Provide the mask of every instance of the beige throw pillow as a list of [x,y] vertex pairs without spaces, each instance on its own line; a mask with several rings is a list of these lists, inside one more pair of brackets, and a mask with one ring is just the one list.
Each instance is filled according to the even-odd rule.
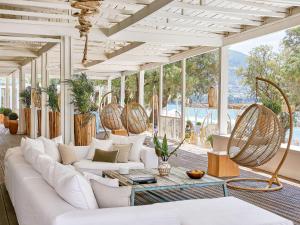
[[118,187],[110,187],[100,183],[94,180],[90,180],[94,194],[96,198],[99,208],[106,208],[123,207],[130,206],[131,187],[130,186]]
[[77,161],[77,158],[75,153],[72,147],[72,146],[61,144],[59,144],[58,149],[59,147],[59,152],[62,160],[62,164],[67,165],[72,164]]
[[133,144],[131,143],[129,144],[113,144],[113,150],[115,151],[119,151],[118,157],[117,158],[117,162],[122,163],[127,163],[129,159],[130,152]]

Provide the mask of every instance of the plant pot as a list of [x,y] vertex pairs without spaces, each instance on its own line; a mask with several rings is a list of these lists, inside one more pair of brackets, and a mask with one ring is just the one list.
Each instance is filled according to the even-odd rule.
[[23,109],[24,113],[24,121],[25,125],[24,134],[26,135],[30,135],[31,129],[31,108],[25,108]]
[[49,117],[49,131],[50,139],[57,137],[61,135],[61,131],[60,126],[61,126],[60,113],[58,112],[50,112],[48,113]]
[[17,134],[18,128],[18,120],[9,120],[9,128],[10,134],[14,135]]
[[169,161],[161,161],[159,164],[158,169],[160,177],[161,176],[167,176],[169,175],[171,170],[171,165],[167,162]]
[[4,115],[2,114],[0,114],[0,123],[3,123],[4,121]]
[[4,116],[4,126],[5,128],[9,128],[9,120],[8,116]]
[[94,115],[90,114],[77,114],[75,115],[74,116],[74,127],[75,145],[78,146],[86,146],[90,144],[92,140],[93,137],[96,137],[96,119]]

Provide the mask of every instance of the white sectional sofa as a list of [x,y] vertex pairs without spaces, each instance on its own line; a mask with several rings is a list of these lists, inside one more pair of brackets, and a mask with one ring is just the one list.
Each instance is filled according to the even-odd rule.
[[190,200],[166,203],[159,203],[151,205],[115,208],[97,209],[79,209],[74,207],[62,199],[57,193],[43,178],[24,158],[23,154],[19,146],[8,150],[5,157],[5,183],[17,216],[19,225],[228,225],[292,225],[292,222],[267,211],[235,198],[230,197],[214,199]]

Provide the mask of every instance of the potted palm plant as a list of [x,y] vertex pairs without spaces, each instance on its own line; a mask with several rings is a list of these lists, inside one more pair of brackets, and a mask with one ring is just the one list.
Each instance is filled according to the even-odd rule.
[[60,116],[59,99],[59,95],[57,87],[57,83],[53,82],[52,82],[49,86],[41,91],[45,92],[48,96],[47,103],[47,105],[50,109],[49,113],[48,111],[49,119],[49,132],[50,138],[54,138],[60,135],[61,134],[60,125]]
[[87,75],[83,73],[73,76],[73,79],[63,81],[68,84],[71,91],[71,102],[74,106],[75,110],[74,121],[74,127],[75,145],[82,146],[89,145],[92,139],[92,137],[96,137],[95,120],[95,116],[91,112],[93,104],[94,86],[94,82],[89,80],[88,80]]
[[13,112],[9,114],[9,128],[10,134],[14,135],[17,134],[18,128],[18,117],[17,113],[16,113]]
[[4,126],[5,128],[9,128],[9,116],[8,118],[9,114],[13,111],[9,108],[4,108],[3,114],[4,116]]
[[24,133],[26,135],[30,135],[31,123],[31,107],[30,109],[31,103],[31,88],[29,85],[25,90],[20,93],[20,100],[24,106],[23,113],[24,111],[25,132],[24,130]]
[[172,150],[170,150],[167,142],[166,133],[161,143],[157,137],[157,133],[155,133],[154,136],[153,141],[155,148],[156,155],[160,158],[160,161],[158,169],[160,176],[168,176],[170,172],[171,168],[171,166],[168,161],[170,157],[177,154],[177,151],[183,143],[184,143],[185,139],[182,140],[177,147]]
[[4,107],[1,107],[0,110],[0,123],[3,123],[4,121],[4,116],[3,111],[4,113]]

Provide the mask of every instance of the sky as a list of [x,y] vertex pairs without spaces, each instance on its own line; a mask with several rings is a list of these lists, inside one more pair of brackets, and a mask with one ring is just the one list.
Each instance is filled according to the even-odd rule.
[[285,31],[281,31],[279,32],[278,32],[267,35],[257,38],[253,39],[243,42],[236,44],[231,46],[230,49],[233,50],[241,52],[247,55],[249,55],[249,52],[254,48],[263,44],[266,45],[270,45],[272,46],[274,51],[279,53],[281,41],[285,35]]

